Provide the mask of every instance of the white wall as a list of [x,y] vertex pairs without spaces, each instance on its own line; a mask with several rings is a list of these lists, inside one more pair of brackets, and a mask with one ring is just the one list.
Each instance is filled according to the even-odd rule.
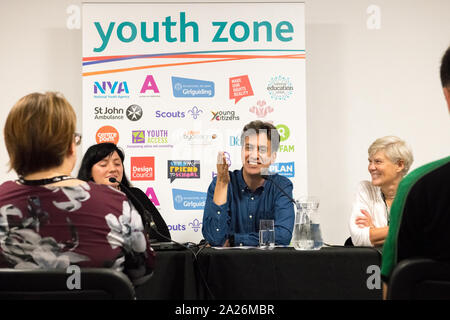
[[[412,169],[425,163],[449,155],[450,128],[449,116],[444,100],[438,74],[441,55],[450,44],[450,0],[340,0],[306,0],[306,44],[307,62],[306,87],[307,96],[308,186],[310,193],[321,198],[322,225],[325,242],[342,244],[348,236],[347,224],[355,187],[359,180],[370,178],[367,172],[367,148],[376,138],[386,135],[396,135],[406,140],[413,148],[415,159]],[[0,128],[3,128],[7,113],[13,104],[22,96],[33,91],[57,90],[63,93],[76,109],[78,116],[78,127],[81,132],[81,30],[76,27],[78,19],[76,10],[81,8],[81,0],[0,0],[0,88]],[[7,167],[8,159],[1,131],[0,136],[0,181],[17,177]]]

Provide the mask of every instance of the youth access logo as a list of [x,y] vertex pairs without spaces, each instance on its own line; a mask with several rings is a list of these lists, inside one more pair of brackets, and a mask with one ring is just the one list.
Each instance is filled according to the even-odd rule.
[[172,77],[173,96],[177,98],[207,98],[214,97],[215,91],[214,82],[210,81],[199,80],[186,78],[176,77]]

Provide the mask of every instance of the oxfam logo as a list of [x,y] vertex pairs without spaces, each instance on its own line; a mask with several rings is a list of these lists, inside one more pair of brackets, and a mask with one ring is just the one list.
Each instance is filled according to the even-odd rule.
[[282,142],[288,139],[290,135],[290,131],[288,127],[285,125],[279,124],[281,125],[277,125],[276,128],[278,130],[280,137],[280,141]]

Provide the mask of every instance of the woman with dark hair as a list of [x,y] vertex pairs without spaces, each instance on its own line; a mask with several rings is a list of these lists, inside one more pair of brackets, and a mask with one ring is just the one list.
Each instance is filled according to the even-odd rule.
[[[78,179],[86,181],[93,181],[100,184],[110,185],[120,190],[121,188],[120,184],[116,182],[114,183],[108,179],[114,178],[129,190],[121,190],[127,194],[131,192],[133,196],[128,196],[130,200],[139,212],[144,221],[146,221],[141,205],[151,214],[158,230],[159,234],[150,227],[148,231],[151,242],[158,241],[168,241],[171,237],[167,225],[154,205],[146,195],[140,189],[131,186],[125,174],[123,165],[124,159],[124,152],[113,143],[101,143],[89,147],[82,160],[78,175]],[[138,204],[135,198],[140,202]]]

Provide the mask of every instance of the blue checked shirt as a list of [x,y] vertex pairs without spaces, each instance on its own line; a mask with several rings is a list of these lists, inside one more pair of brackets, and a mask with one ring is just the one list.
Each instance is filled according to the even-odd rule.
[[[215,177],[209,187],[203,217],[202,232],[205,239],[213,246],[222,246],[230,236],[234,234],[235,245],[256,246],[259,244],[259,220],[264,219],[273,219],[275,227],[275,245],[288,245],[291,240],[295,217],[294,206],[292,202],[270,181],[266,180],[263,186],[259,187],[252,193],[243,179],[242,170],[229,171],[230,178],[227,194],[227,202],[220,206],[216,205],[213,200],[217,177]],[[270,177],[288,194],[292,196],[293,185],[291,181],[285,177],[275,174]]]

